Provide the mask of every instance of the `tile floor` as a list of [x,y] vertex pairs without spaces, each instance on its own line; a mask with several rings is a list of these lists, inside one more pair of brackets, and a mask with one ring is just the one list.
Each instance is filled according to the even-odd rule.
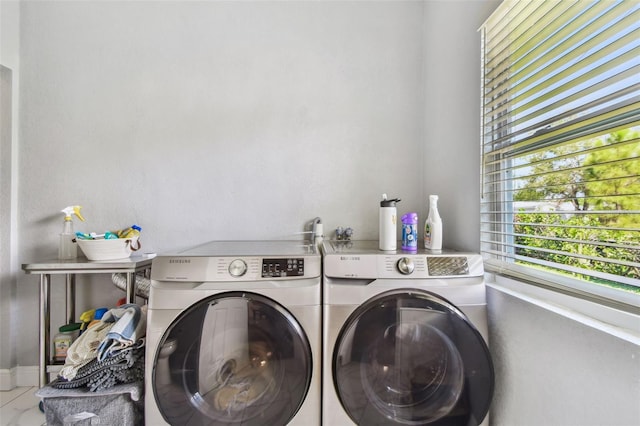
[[38,388],[36,387],[19,387],[9,391],[0,391],[0,426],[39,426],[46,425],[44,414],[39,410],[38,405],[40,400],[34,394]]

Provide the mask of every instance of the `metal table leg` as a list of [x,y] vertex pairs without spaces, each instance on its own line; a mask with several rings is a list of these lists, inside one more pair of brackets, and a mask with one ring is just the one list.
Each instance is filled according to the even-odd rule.
[[50,274],[40,274],[40,324],[39,343],[40,347],[39,374],[39,386],[42,387],[48,383],[47,366],[50,361],[50,281]]
[[135,272],[128,272],[130,273],[126,273],[126,299],[127,303],[135,303],[135,299],[136,295],[135,293],[136,287]]
[[76,323],[75,314],[76,288],[76,274],[66,274],[65,280],[66,284],[66,314],[67,324]]

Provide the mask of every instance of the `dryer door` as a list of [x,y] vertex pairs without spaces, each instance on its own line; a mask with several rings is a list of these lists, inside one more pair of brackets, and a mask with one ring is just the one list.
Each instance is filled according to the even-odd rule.
[[345,410],[357,425],[478,425],[487,414],[492,397],[494,384],[493,366],[488,348],[483,338],[462,312],[448,301],[432,293],[411,289],[401,289],[383,293],[365,302],[346,321],[338,337],[334,350],[332,363],[335,389]]
[[306,335],[297,320],[283,307],[271,299],[255,294],[243,292],[230,292],[219,294],[200,301],[183,312],[168,328],[159,343],[152,372],[153,390],[158,408],[167,422],[174,425],[285,425],[296,413],[304,401],[311,381],[312,367],[311,347]]

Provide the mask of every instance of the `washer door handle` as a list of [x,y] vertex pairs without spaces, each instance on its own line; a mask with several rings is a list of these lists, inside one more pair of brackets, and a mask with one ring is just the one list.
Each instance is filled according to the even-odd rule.
[[397,268],[400,273],[404,275],[409,275],[414,272],[415,267],[414,263],[411,258],[405,257],[403,257],[398,260],[397,264]]

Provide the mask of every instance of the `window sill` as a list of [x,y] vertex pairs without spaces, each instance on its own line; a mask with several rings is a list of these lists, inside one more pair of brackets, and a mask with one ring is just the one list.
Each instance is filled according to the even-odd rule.
[[485,279],[488,287],[507,294],[542,308],[606,333],[640,346],[640,316],[633,313],[627,312],[555,291],[522,282],[512,278],[491,273],[485,273]]

